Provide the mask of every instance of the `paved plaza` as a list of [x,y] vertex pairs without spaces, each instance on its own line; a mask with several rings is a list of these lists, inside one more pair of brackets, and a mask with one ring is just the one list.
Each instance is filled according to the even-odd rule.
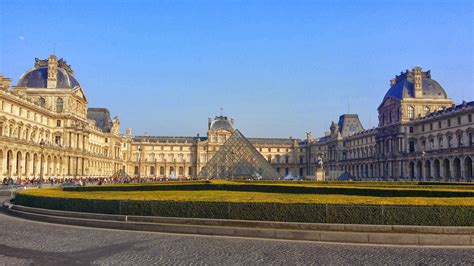
[[0,223],[2,227],[0,234],[0,264],[76,265],[99,264],[201,264],[224,265],[271,264],[289,265],[302,264],[341,264],[350,265],[377,264],[415,264],[419,265],[442,264],[472,265],[474,261],[474,248],[443,248],[376,246],[273,240],[186,235],[114,230],[69,226],[36,222],[13,217],[0,212]]

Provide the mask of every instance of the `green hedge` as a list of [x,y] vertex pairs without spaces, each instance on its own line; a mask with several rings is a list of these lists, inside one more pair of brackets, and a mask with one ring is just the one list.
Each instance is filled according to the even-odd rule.
[[42,197],[18,194],[15,200],[15,204],[33,207],[69,211],[127,215],[176,217],[230,219],[275,221],[294,222],[323,223],[360,224],[386,224],[440,226],[474,226],[474,207],[470,206],[408,206],[386,205],[343,205],[256,203],[191,202],[151,201],[88,200],[84,199],[69,199]]
[[370,188],[348,187],[324,187],[271,185],[261,184],[217,184],[200,183],[196,184],[181,184],[151,185],[131,186],[127,185],[119,186],[101,186],[79,187],[66,187],[63,191],[75,191],[79,192],[96,191],[158,191],[181,190],[221,190],[230,191],[253,192],[282,193],[307,194],[335,194],[348,195],[367,196],[390,197],[474,197],[474,191],[449,191],[424,189],[420,190],[405,188],[401,189],[393,188]]

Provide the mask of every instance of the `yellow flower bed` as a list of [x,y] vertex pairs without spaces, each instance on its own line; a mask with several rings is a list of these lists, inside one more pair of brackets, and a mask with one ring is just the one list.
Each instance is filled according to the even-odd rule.
[[27,195],[60,198],[74,198],[85,199],[108,200],[134,200],[157,201],[185,201],[208,202],[229,202],[252,203],[299,203],[322,204],[359,204],[364,205],[369,204],[392,205],[447,206],[474,206],[474,197],[448,197],[444,198],[432,197],[382,197],[362,196],[323,194],[302,194],[280,193],[244,192],[217,190],[207,190],[187,191],[183,190],[161,191],[96,191],[86,192],[64,191],[58,188],[53,189],[36,189],[20,191],[18,193]]

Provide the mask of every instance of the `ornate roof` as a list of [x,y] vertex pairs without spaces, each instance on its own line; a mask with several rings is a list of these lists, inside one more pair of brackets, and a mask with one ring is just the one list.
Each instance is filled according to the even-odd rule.
[[234,131],[235,130],[234,125],[232,120],[229,120],[227,116],[222,116],[222,115],[220,116],[216,116],[213,121],[212,121],[210,126],[210,130],[225,129],[230,131]]
[[[48,70],[48,59],[41,60],[36,57],[34,67],[25,72],[20,78],[18,82],[17,86],[21,87],[36,88],[47,88]],[[57,75],[57,83],[56,87],[64,89],[71,89],[75,87],[80,85],[74,76],[74,73],[71,67],[67,64],[65,60],[59,58],[58,62]]]
[[105,108],[88,108],[87,113],[87,118],[95,121],[96,122],[96,126],[104,132],[110,132],[112,125],[112,121],[109,110]]
[[[404,98],[411,98],[415,97],[414,92],[414,71],[405,70],[407,72],[401,72],[401,74],[396,76],[391,82],[391,87],[385,95],[384,100],[388,97],[392,97],[401,100]],[[432,79],[430,71],[422,72],[421,71],[422,79],[422,86],[423,98],[438,99],[446,99],[448,98],[447,94],[440,84],[436,81]]]

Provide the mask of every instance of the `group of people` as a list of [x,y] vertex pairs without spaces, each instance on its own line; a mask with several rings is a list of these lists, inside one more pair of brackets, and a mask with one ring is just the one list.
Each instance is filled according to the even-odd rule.
[[24,178],[20,178],[14,179],[10,177],[8,178],[4,178],[2,182],[3,186],[15,185],[28,186],[41,186],[45,184],[50,184],[51,187],[55,186],[66,185],[73,185],[80,186],[93,185],[116,184],[138,183],[155,182],[159,182],[168,181],[168,178],[158,177],[130,177],[125,177],[46,177],[42,179],[40,177]]

